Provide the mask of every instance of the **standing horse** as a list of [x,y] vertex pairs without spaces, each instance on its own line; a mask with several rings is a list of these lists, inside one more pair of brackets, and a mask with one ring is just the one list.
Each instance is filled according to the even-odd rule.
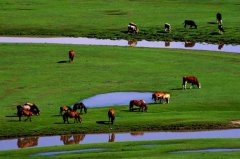
[[164,104],[165,103],[169,103],[170,101],[170,94],[166,93],[162,96],[157,98],[161,101],[160,102]]
[[69,56],[69,62],[73,62],[75,55],[75,51],[71,50],[70,50],[68,54]]
[[111,124],[113,124],[115,119],[115,110],[111,108],[108,110],[108,114],[109,122],[111,121]]
[[133,106],[138,106],[139,108],[139,112],[141,109],[142,113],[143,111],[147,111],[147,106],[144,100],[131,100],[129,104],[129,111],[133,111],[133,109],[134,111]]
[[21,117],[23,116],[27,116],[28,117],[24,120],[27,121],[29,119],[31,123],[31,117],[33,114],[33,112],[29,111],[31,110],[25,109],[20,105],[18,105],[17,108],[17,116],[19,117],[19,121],[21,121]]
[[197,77],[193,76],[184,76],[183,79],[182,88],[185,89],[186,89],[186,87],[187,83],[191,83],[192,85],[191,84],[190,89],[195,85],[199,88],[201,88],[201,85],[198,80]]
[[73,105],[73,111],[77,111],[75,110],[80,109],[80,113],[82,113],[83,108],[86,115],[87,111],[87,107],[81,102],[82,103],[77,103]]
[[26,110],[30,110],[34,115],[40,115],[40,111],[38,107],[36,107],[38,106],[33,103],[26,103],[21,107]]
[[63,111],[64,112],[71,111],[72,110],[71,107],[67,106],[61,106],[60,109],[60,114],[61,116]]
[[163,95],[164,97],[165,92],[154,92],[152,95],[152,100],[156,101],[155,102],[156,104],[157,100],[159,100]]
[[77,122],[81,123],[82,122],[82,118],[81,118],[79,113],[75,111],[67,111],[69,112],[65,112],[63,115],[63,120],[65,124],[65,122],[69,123],[68,118],[74,118],[74,123]]

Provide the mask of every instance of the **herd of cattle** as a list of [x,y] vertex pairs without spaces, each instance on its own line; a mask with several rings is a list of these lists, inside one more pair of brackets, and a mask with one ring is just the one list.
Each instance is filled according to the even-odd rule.
[[[221,35],[224,31],[222,21],[222,17],[221,13],[217,13],[216,16],[217,21],[218,25],[218,30]],[[128,26],[128,33],[130,33],[137,34],[139,31],[139,29],[135,23],[131,22],[130,22]],[[185,29],[188,25],[190,28],[194,28],[197,29],[197,24],[192,20],[185,20],[184,23],[184,27]],[[166,32],[171,32],[171,25],[169,23],[165,23],[164,26],[165,33]]]
[[[74,119],[74,123],[76,122],[81,123],[83,118],[79,115],[84,111],[86,115],[87,111],[87,107],[81,102],[82,103],[77,103],[72,106],[73,107],[67,106],[61,106],[60,109],[60,115],[62,116],[64,124],[65,122],[69,123],[69,118],[73,118]],[[29,119],[31,122],[31,116],[34,115],[40,115],[40,111],[36,104],[32,103],[25,103],[25,104],[17,106],[17,116],[19,117],[19,121],[21,121],[21,116],[25,116],[28,117],[24,120],[26,121]],[[141,111],[145,111],[145,113],[148,109],[148,107],[145,101],[141,99],[134,99],[129,101],[129,110],[130,112],[136,110]],[[152,95],[152,99],[156,104],[157,102],[164,103],[169,103],[170,101],[170,94],[166,92],[154,92]],[[191,83],[190,90],[193,86],[197,86],[197,88],[201,88],[201,85],[198,80],[197,77],[193,76],[184,76],[182,79],[182,89],[186,89],[187,83]],[[114,109],[110,108],[107,113],[107,115],[109,119],[109,123],[113,124],[115,119],[116,114]],[[138,108],[134,108],[135,105]],[[80,112],[77,111],[79,108]]]

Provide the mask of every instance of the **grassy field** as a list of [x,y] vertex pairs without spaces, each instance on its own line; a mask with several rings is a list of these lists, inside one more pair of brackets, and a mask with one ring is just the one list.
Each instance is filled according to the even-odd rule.
[[[223,43],[240,44],[240,28],[239,24],[240,20],[239,0],[218,1],[214,0],[209,1],[205,0],[201,1],[197,0],[187,1],[189,0],[177,0],[173,1],[165,0],[151,0],[131,1],[127,0],[109,1],[101,0],[87,1],[83,1],[45,0],[38,1],[24,0],[19,1],[13,0],[9,1],[5,0],[0,0],[0,35],[35,36],[75,36],[103,38],[118,39],[131,39],[164,40],[183,41],[190,40],[200,42],[218,43],[223,42]],[[216,12],[221,12],[223,16],[223,26],[226,32],[222,35],[218,34],[216,19]],[[140,32],[137,36],[127,34],[127,24],[132,21],[140,27]],[[183,22],[187,19],[193,19],[197,24],[199,29],[184,29]],[[168,34],[164,32],[163,26],[166,22],[171,24],[172,28],[172,32]]]
[[[39,158],[62,158],[66,159],[87,158],[125,158],[132,158],[130,159],[139,158],[146,158],[177,159],[185,159],[189,158],[200,159],[239,159],[240,151],[232,152],[204,152],[182,153],[172,153],[172,152],[184,150],[196,150],[215,149],[213,148],[221,149],[225,149],[240,148],[240,139],[197,139],[195,140],[181,140],[159,141],[152,141],[130,142],[124,142],[101,144],[91,144],[60,146],[29,149],[25,149],[8,151],[0,151],[0,158],[6,158],[4,159],[13,158],[26,158],[24,159],[32,158],[30,159]],[[84,151],[91,149],[101,149],[87,152],[69,152],[71,151],[80,150]],[[47,152],[52,153],[57,153],[62,152],[64,154],[57,154],[49,156],[43,154]],[[45,155],[43,156],[36,156],[38,155]]]
[[[236,54],[205,51],[178,50],[172,49],[156,49],[124,47],[98,46],[64,45],[26,44],[0,44],[0,61],[1,65],[0,76],[0,92],[1,106],[0,116],[1,124],[0,137],[12,137],[30,135],[51,135],[69,133],[94,133],[116,131],[114,132],[139,130],[150,131],[158,130],[201,129],[211,129],[236,127],[229,122],[233,120],[240,120],[240,99],[239,101],[240,86],[239,82],[240,76],[240,56]],[[118,91],[168,91],[171,95],[171,100],[170,104],[153,104],[149,105],[149,111],[145,113],[139,112],[128,112],[128,106],[113,107],[116,109],[116,123],[111,127],[107,124],[97,124],[96,121],[106,121],[108,107],[89,109],[87,114],[83,114],[83,124],[63,124],[63,120],[59,114],[59,107],[63,105],[71,105],[83,99],[97,94]],[[37,117],[33,117],[32,122],[18,122],[16,115],[16,106],[27,102],[33,102],[37,104],[41,111],[41,115]],[[182,78],[185,75],[194,75],[198,77],[202,85],[201,89],[181,90]],[[68,60],[67,51],[73,48],[77,53],[74,63],[60,63],[58,62]]]

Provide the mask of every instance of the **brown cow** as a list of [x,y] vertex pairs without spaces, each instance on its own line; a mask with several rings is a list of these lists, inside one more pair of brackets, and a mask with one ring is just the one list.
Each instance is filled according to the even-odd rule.
[[68,54],[69,56],[69,62],[73,62],[75,55],[75,51],[71,50],[70,50]]
[[182,88],[185,89],[186,89],[186,87],[187,83],[191,83],[192,85],[191,84],[190,89],[195,85],[199,88],[201,88],[201,85],[198,80],[197,77],[193,76],[184,76],[183,79]]

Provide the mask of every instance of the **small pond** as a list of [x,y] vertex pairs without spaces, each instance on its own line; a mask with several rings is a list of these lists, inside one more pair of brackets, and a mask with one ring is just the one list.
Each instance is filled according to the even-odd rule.
[[77,37],[79,38],[67,37],[48,38],[26,37],[0,37],[0,43],[36,43],[57,44],[70,44],[91,45],[96,45],[117,46],[123,46],[140,47],[161,48],[170,48],[181,49],[202,50],[216,51],[225,52],[240,53],[240,45],[227,45],[222,43],[218,44],[199,43],[191,42],[180,42],[158,41],[149,41],[143,40],[139,41],[133,40],[115,40],[105,39],[87,38]]
[[87,107],[91,107],[89,108],[95,107],[112,106],[116,106],[129,105],[130,100],[144,100],[147,104],[155,102],[152,99],[152,92],[114,92],[110,93],[101,94],[85,99],[79,102],[83,102],[86,106]]
[[240,129],[229,129],[227,130],[215,130],[207,131],[185,132],[142,132],[120,133],[116,133],[110,132],[112,133],[96,134],[74,134],[55,136],[48,136],[28,137],[24,137],[13,139],[0,140],[0,150],[9,150],[22,148],[37,147],[51,146],[62,145],[77,144],[100,143],[115,142],[132,141],[161,140],[184,139],[192,139],[215,138],[240,138]]

